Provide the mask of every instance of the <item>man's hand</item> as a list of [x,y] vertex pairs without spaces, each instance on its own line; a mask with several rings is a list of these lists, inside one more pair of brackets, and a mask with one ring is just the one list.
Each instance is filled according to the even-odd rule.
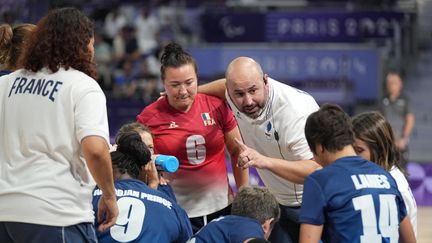
[[115,224],[119,213],[116,197],[105,197],[102,193],[102,195],[98,203],[98,208],[97,217],[98,223],[100,223],[98,230],[101,232],[107,230]]
[[236,138],[235,137],[235,141],[238,146],[239,146],[241,151],[239,155],[238,160],[237,162],[239,167],[244,168],[255,167],[260,169],[264,169],[267,168],[268,161],[265,156],[262,155],[255,150],[247,146],[242,142]]

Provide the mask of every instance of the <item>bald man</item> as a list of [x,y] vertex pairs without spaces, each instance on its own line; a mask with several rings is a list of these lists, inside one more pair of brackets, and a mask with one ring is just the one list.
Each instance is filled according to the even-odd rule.
[[402,93],[403,83],[401,77],[398,73],[394,72],[389,72],[386,77],[386,83],[387,95],[382,101],[380,107],[380,111],[389,122],[391,124],[395,137],[396,144],[401,154],[401,164],[405,170],[407,165],[408,159],[408,146],[409,138],[413,129],[415,122],[415,117],[411,110],[409,99],[406,95]]
[[320,167],[317,163],[311,160],[313,156],[308,146],[304,133],[304,128],[307,117],[319,108],[314,98],[305,92],[274,80],[264,73],[259,63],[248,57],[238,57],[231,62],[226,71],[226,79],[220,79],[199,87],[199,92],[209,94],[227,100],[235,115],[241,132],[244,144],[239,140],[243,148],[238,160],[239,166],[246,168],[255,166],[264,183],[276,197],[281,207],[281,218],[275,227],[269,239],[272,242],[298,242],[299,230],[298,215],[302,200],[304,178]]

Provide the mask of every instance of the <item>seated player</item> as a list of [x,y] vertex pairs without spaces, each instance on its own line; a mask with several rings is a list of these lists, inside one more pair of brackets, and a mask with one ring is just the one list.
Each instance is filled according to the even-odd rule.
[[213,243],[224,242],[229,243],[244,242],[248,242],[252,240],[259,239],[268,238],[274,225],[278,220],[280,215],[280,211],[278,203],[273,195],[272,195],[267,188],[243,186],[232,203],[231,215],[223,216],[213,220],[193,236],[188,242],[193,243]]
[[305,127],[305,133],[308,144],[314,155],[315,160],[324,168],[316,171],[307,177],[305,181],[303,199],[299,220],[301,222],[300,237],[300,243],[318,243],[322,236],[323,242],[352,243],[357,242],[361,243],[384,242],[415,242],[415,236],[407,214],[403,199],[392,176],[380,166],[357,155],[353,147],[354,139],[353,127],[350,118],[339,106],[326,104],[308,117]]
[[[112,162],[118,206],[119,208],[119,216],[115,225],[105,232],[97,232],[98,242],[127,242],[131,241],[138,242],[184,242],[192,236],[192,229],[186,213],[180,206],[165,194],[156,190],[150,188],[142,181],[137,179],[142,167],[151,161],[151,153],[142,141],[138,133],[133,131],[123,134],[117,138],[117,150],[111,153]],[[93,195],[93,204],[94,210],[96,213],[98,208],[105,205],[98,204],[101,194],[101,189],[95,188]],[[96,228],[100,222],[95,222]]]
[[[151,188],[156,189],[163,192],[177,202],[175,195],[172,188],[164,178],[160,175],[161,173],[157,171],[153,162],[150,162],[145,165],[140,173],[138,178],[143,181]],[[140,135],[143,142],[147,147],[151,153],[152,157],[154,154],[154,147],[153,136],[149,128],[142,124],[137,122],[132,122],[123,125],[119,130],[116,136],[116,141],[124,134],[133,131],[137,132]]]

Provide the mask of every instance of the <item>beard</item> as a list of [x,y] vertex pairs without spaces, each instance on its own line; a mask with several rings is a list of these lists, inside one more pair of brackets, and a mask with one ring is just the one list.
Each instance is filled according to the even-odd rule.
[[252,107],[250,106],[242,107],[241,112],[245,114],[249,117],[253,119],[255,119],[257,118],[264,112],[265,108],[265,103],[261,104],[257,104]]

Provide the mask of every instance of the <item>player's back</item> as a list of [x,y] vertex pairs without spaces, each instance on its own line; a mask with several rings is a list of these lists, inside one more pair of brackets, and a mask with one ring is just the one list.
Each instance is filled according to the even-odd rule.
[[188,243],[217,243],[221,242],[234,243],[243,243],[245,240],[253,238],[264,238],[264,233],[261,224],[256,220],[249,218],[233,215],[227,215],[213,220],[199,231],[193,238],[188,241]]
[[[309,191],[306,193],[317,193],[317,199],[312,202],[309,200],[302,206],[313,211],[309,213],[305,209],[301,221],[304,223],[317,224],[317,225],[324,224],[324,231],[323,236],[326,242],[398,242],[399,234],[399,223],[406,215],[406,211],[403,200],[391,175],[379,166],[371,162],[364,160],[357,156],[341,158],[323,169],[312,174],[310,179],[305,183],[305,188],[312,183],[316,183],[321,188],[314,192]],[[314,214],[315,208],[321,208],[324,213],[320,217],[316,217],[319,213]]]
[[[116,181],[115,185],[119,210],[119,215],[115,225],[106,232],[97,232],[98,236],[99,242],[103,243],[122,242],[156,242],[160,243],[169,242],[184,242],[192,235],[192,231],[189,220],[185,211],[181,208],[171,199],[163,193],[147,187],[143,182],[137,180],[129,179]],[[93,194],[93,205],[96,213],[97,211],[97,203],[100,197],[100,190],[96,189]],[[98,226],[96,221],[96,228]]]

